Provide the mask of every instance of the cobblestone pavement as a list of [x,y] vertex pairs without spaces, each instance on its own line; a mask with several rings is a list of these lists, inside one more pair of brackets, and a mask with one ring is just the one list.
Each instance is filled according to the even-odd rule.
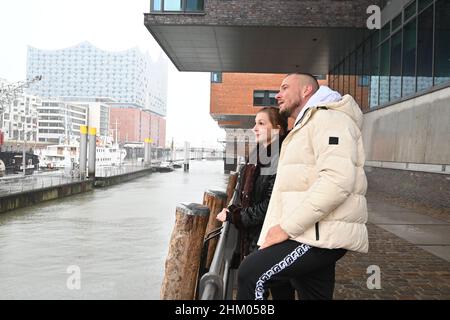
[[[349,252],[337,263],[336,272],[336,283],[334,299],[362,299],[413,300],[431,299],[450,300],[450,262],[422,249],[416,244],[411,243],[372,223],[368,223],[370,246],[368,254]],[[373,279],[374,271],[368,272],[368,267],[374,265],[380,267],[380,281],[381,289],[368,289],[367,283],[374,284]],[[448,213],[442,212],[438,214],[431,214],[435,218],[441,218],[444,227],[449,220]],[[367,199],[371,205],[377,202],[377,197],[373,194]],[[387,205],[386,199],[378,198],[381,207]],[[408,209],[413,216],[421,212],[415,209]],[[444,243],[447,238],[443,238]]]

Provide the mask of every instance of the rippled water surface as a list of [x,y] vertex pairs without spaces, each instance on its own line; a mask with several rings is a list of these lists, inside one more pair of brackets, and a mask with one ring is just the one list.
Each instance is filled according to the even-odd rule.
[[[207,188],[225,190],[228,177],[223,172],[223,161],[191,161],[189,173],[184,173],[182,168],[170,173],[157,173],[120,185],[54,201],[0,215],[0,299],[158,299],[170,237],[174,222],[176,204],[183,202],[202,202],[203,193]],[[80,268],[81,276],[81,288],[77,290],[68,290],[67,283],[70,275],[67,271],[68,266],[76,266]]]

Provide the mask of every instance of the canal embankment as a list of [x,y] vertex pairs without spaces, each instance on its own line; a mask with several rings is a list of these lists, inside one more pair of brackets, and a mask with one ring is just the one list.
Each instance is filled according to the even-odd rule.
[[0,213],[6,212],[35,205],[42,202],[63,198],[91,191],[95,188],[101,188],[123,183],[139,178],[143,177],[154,172],[164,172],[167,168],[157,166],[147,167],[144,166],[140,167],[104,168],[98,172],[95,178],[84,179],[69,177],[63,175],[57,176],[46,176],[26,177],[12,179],[8,183],[4,182],[0,194]]

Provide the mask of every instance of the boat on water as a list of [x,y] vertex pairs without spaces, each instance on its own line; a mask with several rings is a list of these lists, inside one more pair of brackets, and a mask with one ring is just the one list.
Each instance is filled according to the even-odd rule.
[[[40,158],[39,165],[41,168],[54,169],[74,168],[74,166],[79,164],[79,143],[71,143],[67,144],[50,145],[43,149],[37,151],[37,154]],[[123,162],[126,156],[126,150],[120,148],[117,144],[105,145],[98,145],[96,147],[96,166],[99,167],[120,166]]]
[[[9,151],[0,151],[0,177],[6,174],[19,173],[23,172],[23,152]],[[38,169],[39,163],[39,159],[36,155],[31,152],[25,152],[26,167],[25,172],[27,174],[31,174]]]
[[174,171],[174,167],[172,162],[166,161],[164,161],[160,163],[158,167],[157,165],[157,171],[162,172],[169,172]]

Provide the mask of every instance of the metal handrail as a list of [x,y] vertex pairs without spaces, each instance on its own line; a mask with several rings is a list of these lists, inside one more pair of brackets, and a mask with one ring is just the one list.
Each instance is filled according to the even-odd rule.
[[[232,299],[235,272],[232,268],[233,259],[238,248],[238,231],[234,225],[227,221],[223,225],[223,226],[220,236],[209,271],[201,277],[199,287],[199,296],[201,300],[221,300],[225,299],[230,300]],[[242,182],[242,173],[243,164],[240,164],[238,170],[238,178],[230,204],[239,204],[239,195]]]

